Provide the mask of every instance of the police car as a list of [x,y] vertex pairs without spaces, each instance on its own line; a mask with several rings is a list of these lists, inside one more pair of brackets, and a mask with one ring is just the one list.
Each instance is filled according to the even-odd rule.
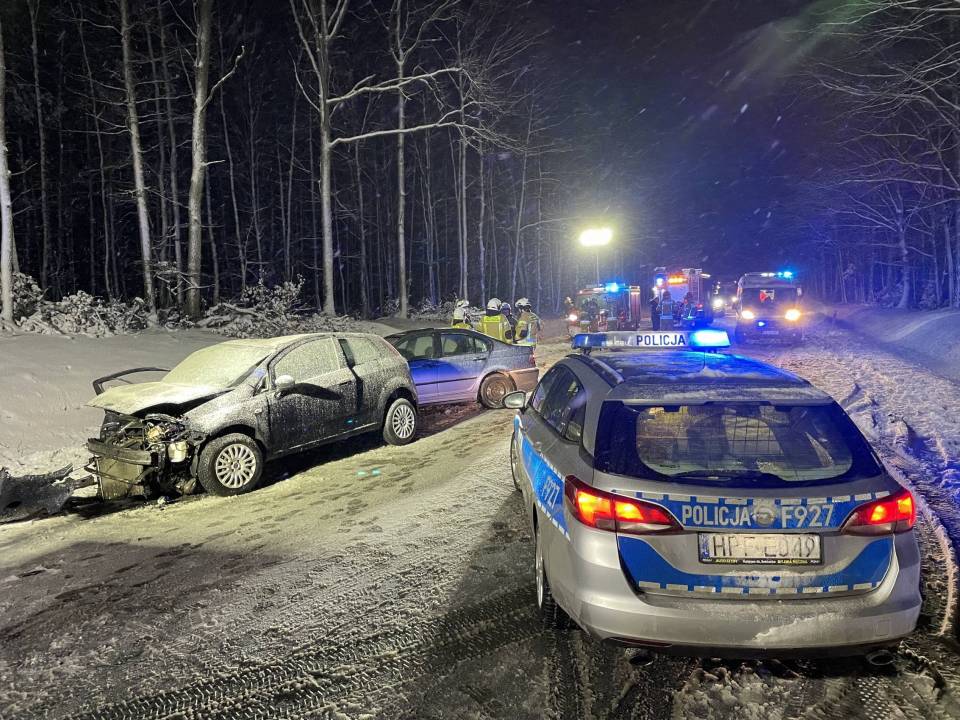
[[572,343],[582,353],[569,355],[546,373],[528,401],[520,391],[506,396],[505,405],[518,409],[511,445],[511,466],[535,539],[537,601],[545,622],[561,628],[569,617],[591,635],[629,645],[695,655],[815,654],[831,648],[833,654],[863,654],[895,643],[914,629],[921,605],[915,499],[889,475],[861,433],[834,400],[799,377],[753,359],[708,351],[730,346],[724,330],[708,329],[691,332],[579,334]]

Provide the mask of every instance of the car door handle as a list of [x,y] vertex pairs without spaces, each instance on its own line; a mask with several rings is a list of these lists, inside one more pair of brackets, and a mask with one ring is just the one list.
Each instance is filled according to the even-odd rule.
[[473,358],[473,362],[481,363],[485,362],[485,358],[479,357],[477,358]]

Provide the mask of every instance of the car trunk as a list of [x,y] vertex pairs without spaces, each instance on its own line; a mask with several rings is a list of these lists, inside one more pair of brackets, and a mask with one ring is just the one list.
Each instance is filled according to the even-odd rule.
[[841,533],[840,528],[855,509],[871,501],[890,496],[890,492],[857,492],[847,485],[818,488],[815,494],[805,491],[738,490],[718,492],[717,487],[672,484],[664,493],[641,489],[637,481],[608,477],[604,482],[611,491],[667,509],[679,523],[677,531],[646,535],[618,533],[617,543],[623,571],[633,587],[645,593],[686,597],[712,596],[745,600],[800,598],[863,594],[878,587],[894,564],[893,535],[866,536]]

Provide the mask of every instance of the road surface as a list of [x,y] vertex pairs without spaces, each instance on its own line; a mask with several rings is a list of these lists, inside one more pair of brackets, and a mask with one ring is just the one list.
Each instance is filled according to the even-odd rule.
[[[509,474],[508,452],[511,412],[461,408],[428,412],[426,436],[401,449],[356,441],[270,468],[270,485],[252,494],[235,498],[195,497],[164,506],[151,504],[90,516],[74,514],[0,528],[0,718],[579,718],[960,718],[956,697],[958,654],[953,625],[955,578],[948,533],[956,526],[937,476],[938,467],[914,429],[926,419],[905,420],[890,389],[911,381],[953,404],[960,395],[958,387],[921,371],[896,379],[865,364],[859,340],[836,329],[821,328],[799,349],[747,348],[748,352],[797,370],[844,402],[930,504],[931,515],[921,519],[926,601],[920,627],[889,668],[877,669],[857,660],[736,662],[654,657],[651,663],[624,649],[594,642],[578,631],[545,631],[535,615],[532,545]],[[557,343],[538,354],[547,360],[564,352]]]

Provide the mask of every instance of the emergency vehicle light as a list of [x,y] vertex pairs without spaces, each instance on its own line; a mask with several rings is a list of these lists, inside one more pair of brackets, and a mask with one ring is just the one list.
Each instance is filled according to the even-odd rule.
[[605,284],[605,288],[606,292],[613,293],[618,292],[620,288],[619,284],[615,282]]
[[670,275],[667,280],[668,284],[672,285],[681,284],[687,282],[686,276],[682,275]]
[[572,342],[573,349],[585,350],[617,348],[663,350],[713,350],[730,347],[730,338],[725,330],[707,328],[690,332],[678,331],[635,332],[625,331],[616,331],[604,333],[581,333],[574,336]]

